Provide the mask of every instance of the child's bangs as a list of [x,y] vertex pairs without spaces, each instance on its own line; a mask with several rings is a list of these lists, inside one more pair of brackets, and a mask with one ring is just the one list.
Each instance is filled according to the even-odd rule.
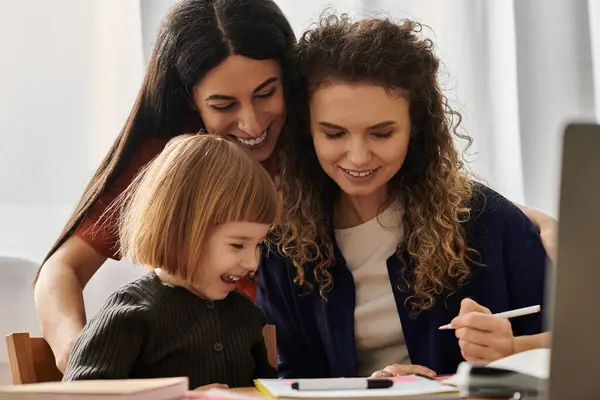
[[272,225],[277,223],[279,215],[279,198],[274,184],[267,172],[260,165],[253,165],[248,169],[240,170],[236,179],[237,185],[224,193],[224,195],[219,203],[222,210],[218,223],[224,223],[236,221],[240,221]]

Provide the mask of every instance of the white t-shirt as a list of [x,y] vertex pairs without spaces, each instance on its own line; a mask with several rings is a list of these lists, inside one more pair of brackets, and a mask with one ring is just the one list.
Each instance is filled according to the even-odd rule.
[[374,372],[394,363],[403,364],[411,364],[405,343],[401,324],[391,285],[396,285],[397,281],[390,281],[387,266],[387,259],[392,256],[403,237],[403,229],[401,224],[403,213],[401,206],[392,205],[377,217],[360,225],[345,229],[335,229],[335,235],[338,246],[347,263],[348,267],[352,273],[356,289],[356,303],[354,317],[356,346],[359,376],[369,376]]

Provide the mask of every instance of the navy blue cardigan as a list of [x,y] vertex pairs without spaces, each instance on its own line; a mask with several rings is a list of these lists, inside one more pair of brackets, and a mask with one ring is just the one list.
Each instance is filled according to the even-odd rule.
[[[478,251],[485,266],[473,266],[470,281],[451,297],[440,296],[430,310],[417,312],[404,302],[410,294],[397,289],[398,278],[403,274],[401,261],[394,255],[387,260],[388,271],[411,363],[426,366],[440,374],[453,374],[463,359],[453,330],[441,331],[437,327],[448,323],[458,314],[461,300],[468,297],[487,307],[494,313],[544,303],[545,270],[547,259],[537,230],[523,213],[504,197],[484,186],[476,185],[476,191],[471,201],[471,216],[465,224],[469,246]],[[259,274],[257,304],[265,312],[269,324],[276,325],[280,377],[294,378],[357,377],[357,363],[354,332],[355,287],[352,275],[334,242],[335,266],[331,269],[334,285],[324,302],[316,289],[310,292],[293,284],[294,271],[290,260],[272,252],[263,257]],[[538,314],[511,319],[515,336],[542,333],[542,315]],[[410,258],[406,255],[406,273],[411,274]],[[307,278],[313,275],[308,264],[305,268]]]

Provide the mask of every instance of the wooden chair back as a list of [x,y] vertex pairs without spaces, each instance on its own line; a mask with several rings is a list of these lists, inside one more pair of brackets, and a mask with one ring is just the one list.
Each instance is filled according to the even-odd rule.
[[14,333],[6,336],[6,341],[13,385],[24,384],[59,381],[62,379],[62,374],[56,366],[55,358],[53,353],[47,342],[42,337],[30,337],[30,333]]
[[265,325],[262,331],[266,346],[268,359],[270,364],[276,369],[278,364],[277,348],[276,335],[276,327],[273,325]]

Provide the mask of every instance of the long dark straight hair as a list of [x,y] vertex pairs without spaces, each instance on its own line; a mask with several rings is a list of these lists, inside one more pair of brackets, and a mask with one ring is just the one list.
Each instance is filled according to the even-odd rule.
[[[289,22],[273,0],[182,0],[174,6],[161,24],[158,35],[140,91],[122,130],[93,176],[61,234],[46,256],[42,264],[71,236],[94,202],[114,183],[143,141],[150,137],[173,137],[183,133],[191,121],[197,121],[198,129],[203,127],[200,117],[191,107],[191,91],[207,72],[216,67],[229,56],[235,54],[258,60],[274,59],[280,61],[283,72],[283,83],[287,105],[293,104],[290,100],[293,83],[291,76],[292,66],[292,48],[295,42],[295,37]],[[34,282],[39,278],[39,269]]]

